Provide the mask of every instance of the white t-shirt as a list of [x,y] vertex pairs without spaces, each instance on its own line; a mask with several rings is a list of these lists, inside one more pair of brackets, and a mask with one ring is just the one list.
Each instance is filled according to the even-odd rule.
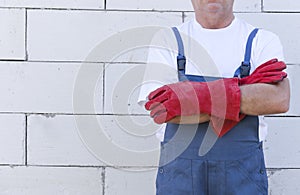
[[[228,78],[233,77],[235,71],[241,64],[244,59],[246,45],[248,37],[254,28],[253,26],[242,20],[235,17],[233,21],[228,27],[220,29],[205,29],[194,19],[184,23],[178,27],[183,40],[185,55],[187,59],[186,68],[186,74],[193,75],[199,75],[223,77]],[[171,29],[159,31],[153,39],[148,56],[148,62],[144,76],[144,81],[140,91],[138,103],[143,106],[147,100],[148,94],[152,91],[163,85],[178,82],[177,69],[177,62],[178,48],[175,36]],[[261,29],[260,28],[252,43],[251,58],[251,69],[250,73],[254,71],[256,67],[271,59],[276,58],[279,60],[284,60],[282,46],[280,40],[274,33]],[[259,118],[259,137],[260,141],[264,140],[267,134],[267,126],[262,115]],[[159,139],[163,141],[165,123],[158,132]]]

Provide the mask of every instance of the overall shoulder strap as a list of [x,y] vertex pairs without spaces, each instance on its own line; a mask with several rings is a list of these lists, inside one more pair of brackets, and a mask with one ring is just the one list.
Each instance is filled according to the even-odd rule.
[[250,72],[251,66],[250,61],[251,57],[252,45],[253,40],[255,37],[259,29],[257,28],[255,28],[250,34],[248,37],[244,58],[244,60],[241,65],[235,72],[234,77],[238,77],[242,78],[248,76]]
[[172,29],[175,35],[177,41],[178,47],[177,64],[178,77],[179,81],[182,81],[187,80],[185,76],[186,58],[184,54],[184,47],[182,39],[180,34],[177,28],[176,27],[172,27]]

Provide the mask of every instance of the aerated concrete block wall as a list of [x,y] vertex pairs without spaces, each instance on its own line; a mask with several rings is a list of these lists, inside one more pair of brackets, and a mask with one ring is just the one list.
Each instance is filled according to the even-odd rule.
[[[0,194],[24,195],[40,194],[125,195],[152,195],[155,191],[155,180],[158,151],[158,142],[154,134],[158,127],[149,122],[146,112],[136,104],[139,85],[142,79],[146,56],[144,40],[148,32],[158,27],[169,27],[180,24],[193,16],[191,1],[175,0],[58,0],[0,0],[0,182]],[[278,34],[283,43],[291,87],[291,105],[288,113],[265,117],[269,124],[269,133],[264,145],[269,179],[269,194],[295,195],[300,194],[300,109],[300,75],[300,2],[293,0],[237,0],[234,9],[237,16],[243,18],[256,26],[268,29]]]

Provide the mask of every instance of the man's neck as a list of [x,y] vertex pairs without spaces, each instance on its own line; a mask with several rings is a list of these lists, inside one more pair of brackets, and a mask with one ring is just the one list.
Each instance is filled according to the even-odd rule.
[[222,15],[216,14],[210,13],[212,14],[205,14],[205,15],[200,13],[196,13],[196,19],[199,24],[204,28],[209,29],[217,29],[224,28],[230,25],[234,19],[234,15],[232,13],[227,15]]

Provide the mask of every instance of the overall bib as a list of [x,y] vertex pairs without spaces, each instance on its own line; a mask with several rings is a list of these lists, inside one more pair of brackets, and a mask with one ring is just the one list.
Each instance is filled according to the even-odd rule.
[[[268,184],[262,147],[262,142],[259,141],[258,129],[259,123],[257,116],[247,116],[221,138],[218,138],[210,150],[205,155],[199,155],[199,149],[204,139],[206,133],[216,136],[210,128],[209,123],[205,123],[190,125],[180,125],[168,123],[166,128],[164,140],[161,144],[160,164],[157,175],[156,182],[156,194],[159,195],[267,195],[268,189]],[[173,28],[178,44],[178,55],[177,59],[178,69],[178,76],[180,81],[188,80],[191,81],[204,82],[219,79],[219,78],[189,75],[185,75],[185,61],[183,45],[178,29]],[[244,62],[236,71],[234,76],[238,76],[243,77],[249,75],[252,41],[257,32],[257,28],[249,35],[246,49]],[[173,155],[173,160],[166,160],[172,158]]]

